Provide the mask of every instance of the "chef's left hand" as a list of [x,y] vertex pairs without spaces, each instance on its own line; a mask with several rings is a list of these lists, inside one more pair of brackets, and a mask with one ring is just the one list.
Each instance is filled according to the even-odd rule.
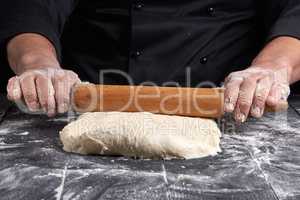
[[281,67],[277,67],[271,64],[267,64],[263,65],[259,65],[250,67],[245,70],[231,73],[225,80],[225,111],[234,113],[234,117],[237,122],[245,122],[249,115],[258,118],[262,117],[266,105],[276,108],[276,107],[282,100],[286,101],[290,93],[289,82],[289,73],[288,68]]

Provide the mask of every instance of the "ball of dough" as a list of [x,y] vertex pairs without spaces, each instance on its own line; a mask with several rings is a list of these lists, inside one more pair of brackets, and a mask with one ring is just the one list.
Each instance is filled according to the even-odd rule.
[[121,112],[96,112],[94,113],[86,113],[82,115],[75,121],[67,125],[60,133],[60,137],[65,151],[83,154],[118,155],[122,155],[131,157],[146,158],[160,158],[164,159],[183,158],[185,159],[198,158],[210,155],[215,155],[221,151],[219,146],[221,134],[219,128],[214,120],[198,118],[175,116],[161,115],[144,112],[131,113]]

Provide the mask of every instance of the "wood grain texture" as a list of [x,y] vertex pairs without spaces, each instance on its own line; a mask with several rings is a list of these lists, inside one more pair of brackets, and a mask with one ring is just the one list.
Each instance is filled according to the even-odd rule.
[[189,88],[161,87],[139,86],[121,86],[105,85],[81,84],[75,87],[73,91],[73,107],[75,111],[82,112],[109,111],[122,111],[130,112],[143,111],[161,114],[202,117],[213,118],[217,118],[223,115],[223,94],[224,90],[219,88],[212,89],[204,88]]
[[[79,84],[74,87],[72,95],[72,102],[74,110],[82,113],[87,112],[112,111],[135,112],[148,112],[162,114],[211,118],[220,118],[224,113],[224,88],[193,88],[171,87],[130,86],[109,85]],[[286,111],[289,106],[286,101],[282,101],[275,107],[266,106],[265,112],[279,112]]]

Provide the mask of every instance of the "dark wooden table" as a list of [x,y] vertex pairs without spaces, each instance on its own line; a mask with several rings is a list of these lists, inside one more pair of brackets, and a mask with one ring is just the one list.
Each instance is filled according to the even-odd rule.
[[150,200],[163,199],[187,199],[254,200],[300,200],[300,97],[295,97],[290,100],[291,106],[287,113],[275,114],[268,114],[261,120],[250,119],[246,124],[236,125],[228,116],[219,122],[223,132],[222,145],[223,152],[217,156],[191,160],[164,161],[158,160],[137,160],[121,157],[81,156],[63,152],[58,133],[73,117],[62,116],[52,119],[42,116],[33,116],[20,113],[17,109],[9,104],[2,95],[0,99],[0,200],[35,199],[142,199]]

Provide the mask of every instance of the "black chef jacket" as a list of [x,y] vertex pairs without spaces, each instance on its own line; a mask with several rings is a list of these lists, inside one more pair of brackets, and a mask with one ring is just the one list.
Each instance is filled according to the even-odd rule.
[[7,0],[3,0],[0,9],[0,36],[2,55],[4,51],[6,42],[15,35],[28,32],[39,33],[48,38],[54,45],[64,67],[71,69],[78,73],[82,79],[96,83],[100,81],[111,84],[127,84],[127,80],[122,75],[114,73],[105,73],[105,79],[99,81],[99,72],[108,69],[118,69],[129,74],[136,85],[148,81],[161,85],[167,82],[175,82],[183,86],[194,86],[203,81],[209,81],[220,84],[228,73],[248,67],[253,59],[267,42],[278,36],[288,36],[300,38],[300,0],[131,0]]

